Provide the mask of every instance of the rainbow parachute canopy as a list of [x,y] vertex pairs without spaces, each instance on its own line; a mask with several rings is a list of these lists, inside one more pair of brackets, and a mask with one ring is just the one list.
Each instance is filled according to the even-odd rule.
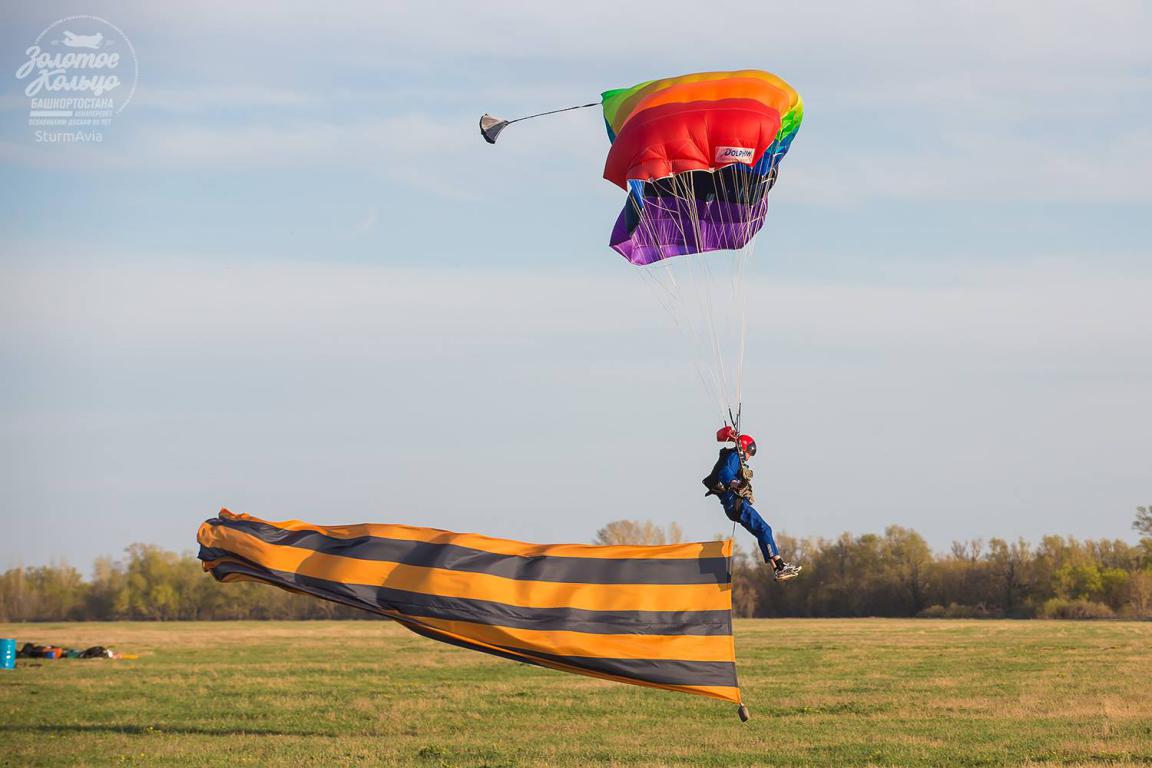
[[700,73],[646,82],[629,88],[605,91],[602,103],[606,126],[612,145],[605,164],[604,177],[629,191],[629,198],[612,231],[611,246],[636,265],[646,265],[672,256],[743,247],[759,232],[766,214],[768,192],[776,181],[779,165],[795,137],[803,117],[803,103],[798,93],[780,77],[761,70]]

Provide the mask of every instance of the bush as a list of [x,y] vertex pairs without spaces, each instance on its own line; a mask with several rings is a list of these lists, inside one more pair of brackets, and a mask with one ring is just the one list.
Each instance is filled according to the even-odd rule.
[[1108,605],[1083,599],[1070,600],[1059,598],[1052,598],[1045,602],[1039,613],[1040,618],[1057,619],[1097,619],[1113,617],[1114,613]]
[[933,605],[917,614],[920,618],[938,618],[959,619],[982,618],[998,618],[1002,615],[1000,611],[990,611],[982,603],[974,606],[959,604],[954,602],[945,607],[939,604]]

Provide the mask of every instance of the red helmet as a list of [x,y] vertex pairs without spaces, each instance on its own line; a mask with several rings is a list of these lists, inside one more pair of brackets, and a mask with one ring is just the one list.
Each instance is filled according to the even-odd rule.
[[744,434],[739,436],[739,443],[742,451],[749,456],[755,456],[757,449],[755,440],[749,435]]

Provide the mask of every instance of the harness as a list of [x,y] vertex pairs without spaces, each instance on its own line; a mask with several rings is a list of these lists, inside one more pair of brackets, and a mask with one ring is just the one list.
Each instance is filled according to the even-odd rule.
[[743,460],[743,456],[741,456],[741,466],[740,470],[741,478],[741,482],[738,488],[734,489],[738,496],[745,499],[750,503],[755,503],[754,495],[751,483],[753,476],[753,471]]
[[[738,448],[723,448],[720,452],[720,456],[709,475],[702,479],[702,483],[707,489],[705,496],[716,495],[731,492],[750,503],[754,503],[754,495],[751,483],[753,476],[753,471],[746,463],[743,455]],[[721,469],[728,461],[730,456],[733,451],[737,452],[740,463],[739,477],[735,479],[730,487],[722,484],[719,477]]]

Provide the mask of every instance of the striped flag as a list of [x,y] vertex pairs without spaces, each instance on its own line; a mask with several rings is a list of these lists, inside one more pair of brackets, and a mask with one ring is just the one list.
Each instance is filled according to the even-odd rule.
[[254,580],[381,614],[426,637],[510,659],[579,674],[739,702],[731,621],[730,541],[648,546],[539,545],[412,526],[367,524],[324,527],[296,521],[270,522],[226,510],[201,525],[197,535],[203,567],[219,581]]

